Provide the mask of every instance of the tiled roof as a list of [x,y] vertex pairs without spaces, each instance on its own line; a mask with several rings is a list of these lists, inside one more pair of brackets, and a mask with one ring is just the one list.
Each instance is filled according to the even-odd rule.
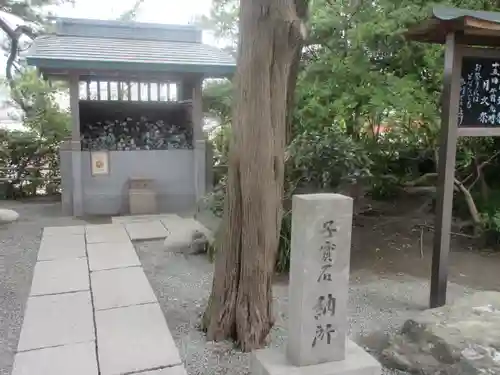
[[433,13],[436,18],[442,20],[449,20],[458,19],[464,17],[471,17],[477,19],[491,22],[500,23],[500,12],[484,11],[478,11],[466,9],[444,7],[442,6],[437,6],[433,8]]
[[[152,71],[186,71],[200,73],[215,71],[225,74],[229,74],[234,71],[235,62],[232,56],[212,46],[201,43],[197,37],[196,31],[202,33],[197,29],[173,27],[160,29],[159,25],[114,23],[110,21],[111,27],[102,26],[103,21],[99,24],[93,24],[87,20],[83,23],[77,24],[78,20],[70,20],[75,27],[71,28],[66,24],[55,33],[37,38],[27,53],[26,58],[29,64],[42,68],[91,69],[97,69],[104,64],[116,70],[125,70],[142,69]],[[136,30],[136,37],[130,37],[130,30]],[[95,36],[98,29],[102,36]]]

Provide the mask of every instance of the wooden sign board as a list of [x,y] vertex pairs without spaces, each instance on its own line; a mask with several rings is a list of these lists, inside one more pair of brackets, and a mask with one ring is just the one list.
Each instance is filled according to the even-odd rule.
[[435,229],[432,268],[430,304],[431,308],[439,307],[446,304],[446,297],[450,244],[455,177],[456,153],[458,137],[467,136],[481,137],[488,136],[500,136],[500,49],[496,48],[474,47],[466,47],[460,40],[461,36],[452,32],[447,35],[446,40],[443,98],[441,117],[441,133],[439,149]]
[[496,59],[471,57],[463,57],[459,110],[458,127],[493,127],[500,126],[500,58]]
[[496,136],[500,135],[500,50],[488,48],[464,48],[461,63],[460,88],[458,115],[457,123],[459,136]]

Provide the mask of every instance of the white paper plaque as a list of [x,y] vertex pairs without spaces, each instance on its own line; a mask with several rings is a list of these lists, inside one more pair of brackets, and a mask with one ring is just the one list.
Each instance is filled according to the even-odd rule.
[[105,151],[98,151],[94,152],[91,152],[91,169],[92,175],[108,175],[109,173],[109,153]]

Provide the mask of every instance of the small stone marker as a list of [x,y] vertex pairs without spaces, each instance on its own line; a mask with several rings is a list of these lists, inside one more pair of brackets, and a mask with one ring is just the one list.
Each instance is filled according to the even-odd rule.
[[293,200],[290,281],[289,287],[288,358],[295,366],[305,366],[345,359],[346,337],[348,329],[347,310],[353,203],[351,198],[335,194],[316,194],[310,195],[295,196]]
[[289,296],[288,339],[286,354],[278,349],[269,349],[258,351],[253,354],[251,367],[252,375],[278,375],[292,373],[318,375],[378,375],[382,372],[380,364],[360,347],[347,339],[348,329],[347,309],[349,286],[350,253],[353,209],[353,202],[352,198],[337,194],[312,194],[308,195],[295,195],[293,199]]

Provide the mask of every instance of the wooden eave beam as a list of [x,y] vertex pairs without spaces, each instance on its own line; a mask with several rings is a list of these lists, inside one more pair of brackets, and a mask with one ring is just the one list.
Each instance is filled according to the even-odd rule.
[[429,43],[444,44],[446,39],[446,35],[452,32],[463,32],[463,35],[456,41],[462,44],[481,46],[490,46],[495,47],[500,46],[500,23],[484,20],[468,16],[450,20],[441,20],[434,18],[429,19],[418,25],[410,28],[403,34],[407,40]]

